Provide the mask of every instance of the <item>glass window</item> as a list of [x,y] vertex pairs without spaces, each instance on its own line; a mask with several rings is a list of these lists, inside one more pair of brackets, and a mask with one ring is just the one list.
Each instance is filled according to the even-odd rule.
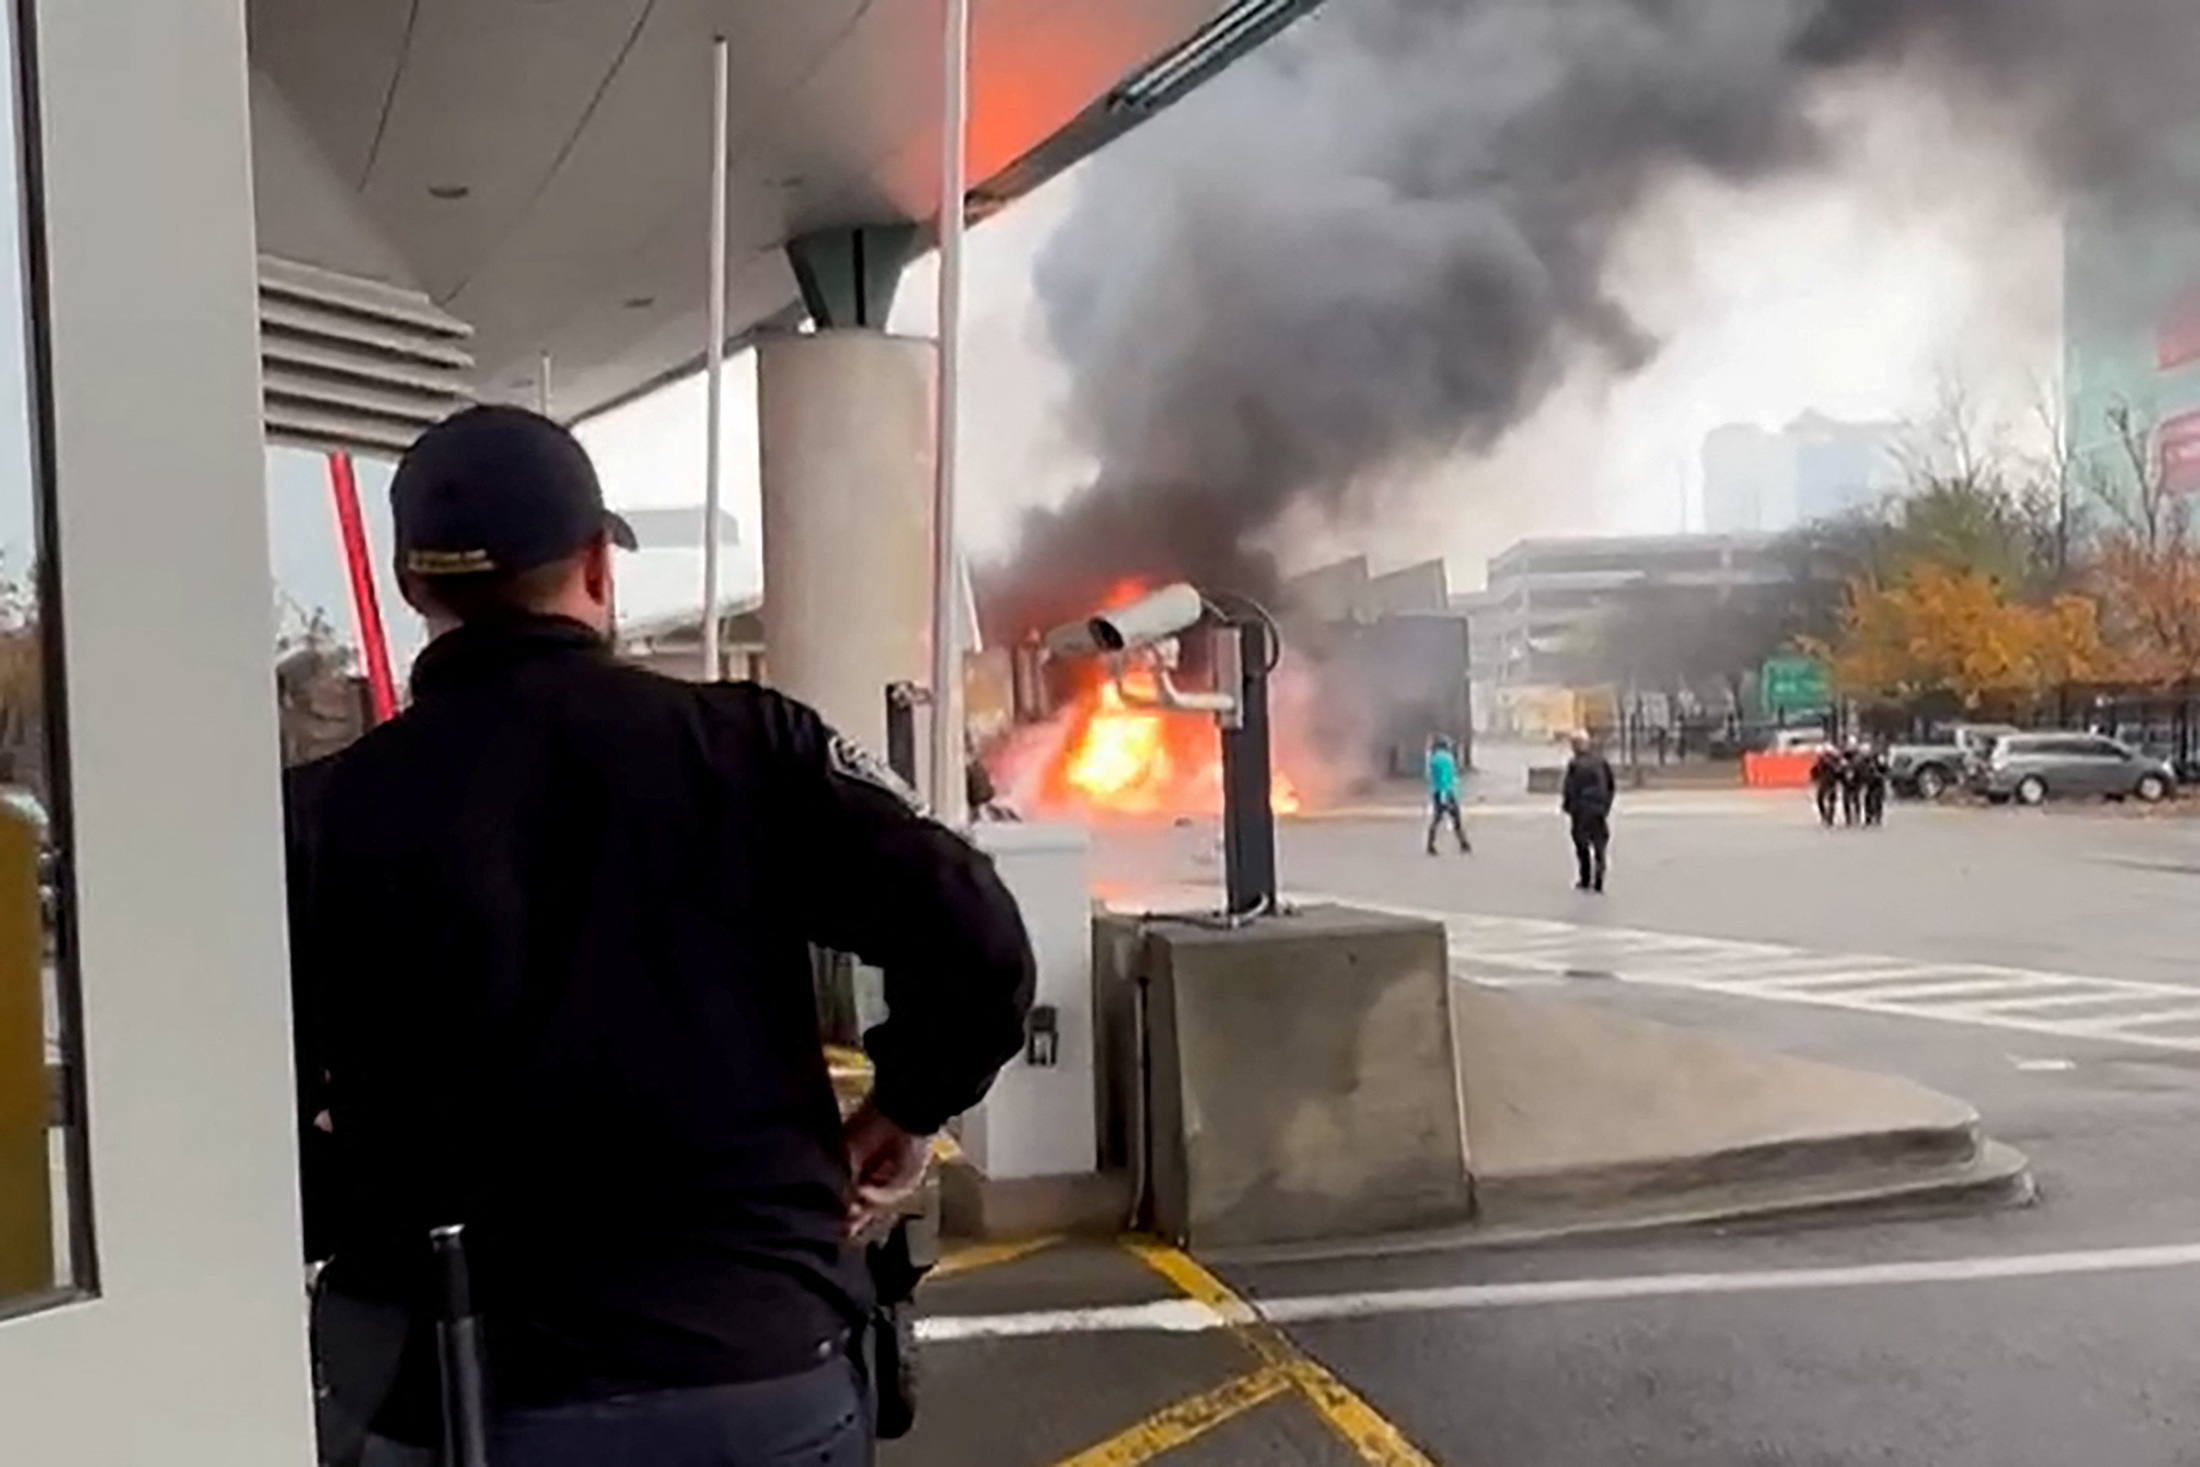
[[60,569],[44,443],[47,415],[42,353],[34,326],[44,309],[36,200],[29,192],[24,140],[37,135],[27,122],[13,7],[0,7],[0,235],[7,259],[0,263],[0,1314],[18,1313],[79,1295],[94,1284],[82,1114],[81,1054],[70,916],[69,835],[60,646],[54,623]]
[[[373,703],[371,664],[361,637],[359,600],[336,509],[329,455],[287,445],[267,450],[267,485],[276,624],[277,692],[284,764],[293,765],[335,752],[370,727]],[[425,626],[402,600],[394,570],[388,487],[394,466],[385,460],[362,458],[351,461],[365,542],[365,558],[383,633],[393,695],[401,697],[413,660],[425,640]]]

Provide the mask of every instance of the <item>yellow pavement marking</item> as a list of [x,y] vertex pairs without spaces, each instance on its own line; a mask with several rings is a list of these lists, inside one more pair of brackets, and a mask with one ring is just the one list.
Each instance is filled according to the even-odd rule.
[[1055,1467],[1137,1467],[1190,1442],[1223,1423],[1293,1389],[1295,1383],[1285,1369],[1267,1368],[1233,1380],[1215,1389],[1164,1408],[1116,1436],[1062,1461]]
[[1292,1371],[1293,1381],[1312,1408],[1370,1467],[1434,1467],[1433,1461],[1412,1444],[1397,1427],[1381,1415],[1326,1368],[1302,1355]]
[[1052,1247],[1060,1240],[1058,1235],[1017,1240],[972,1244],[955,1248],[942,1254],[930,1272],[932,1278],[950,1277],[1012,1262]]
[[1126,1248],[1193,1301],[1206,1305],[1228,1320],[1239,1339],[1259,1356],[1268,1370],[1282,1372],[1320,1418],[1371,1467],[1435,1467],[1435,1463],[1335,1375],[1303,1353],[1218,1278],[1181,1250],[1145,1240],[1128,1240]]

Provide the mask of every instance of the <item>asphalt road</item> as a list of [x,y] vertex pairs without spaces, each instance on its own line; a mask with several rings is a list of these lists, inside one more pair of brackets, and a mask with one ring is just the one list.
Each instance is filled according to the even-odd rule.
[[[1245,1294],[1268,1300],[1527,1281],[1652,1280],[1584,1297],[1443,1308],[1293,1326],[1289,1333],[1435,1460],[1453,1467],[1741,1467],[1915,1464],[1919,1467],[2166,1467],[2200,1459],[2200,1261],[2129,1272],[2115,1250],[2200,1244],[2200,1041],[2018,1029],[1936,1015],[1852,1011],[1717,988],[1599,976],[1569,979],[1548,964],[1517,976],[1585,999],[1922,1080],[1978,1104],[1992,1133],[2033,1156],[2042,1200],[2027,1210],[1735,1229],[1509,1251],[1467,1250],[1221,1270]],[[1472,817],[1476,854],[1427,858],[1410,818],[1289,824],[1282,842],[1285,887],[1424,909],[1781,945],[1808,954],[1853,953],[2190,987],[2200,1003],[2200,818],[1897,807],[1883,831],[1820,831],[1803,797],[1677,796],[1629,800],[1617,817],[1612,890],[1601,899],[1572,892],[1563,824],[1539,803],[1484,809]],[[1215,879],[1210,832],[1111,833],[1097,856],[1104,876],[1123,887]],[[1827,1281],[1731,1293],[1716,1280],[1798,1269],[1834,1269]],[[2069,1255],[2096,1261],[2102,1272],[2058,1262],[2032,1277],[1993,1277],[1993,1262]],[[1908,1262],[1947,1266],[1925,1279],[1890,1284],[1841,1270]],[[1194,1446],[1168,1459],[1220,1463],[1302,1459]]]

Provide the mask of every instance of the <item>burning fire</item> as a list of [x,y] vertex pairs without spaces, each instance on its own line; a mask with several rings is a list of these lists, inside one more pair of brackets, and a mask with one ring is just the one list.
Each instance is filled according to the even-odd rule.
[[[1131,706],[1111,680],[1090,690],[1070,714],[1069,731],[1051,789],[1092,808],[1125,815],[1218,814],[1222,805],[1220,748],[1214,723],[1207,715]],[[1290,779],[1278,771],[1271,776],[1271,808],[1279,814],[1298,811],[1300,798]]]
[[[1214,717],[1206,713],[1141,706],[1159,694],[1150,671],[1134,667],[1124,672],[1121,687],[1094,663],[1085,684],[1046,726],[1029,728],[989,763],[1013,802],[1039,813],[1075,818],[1095,814],[1165,818],[1219,815],[1223,801],[1220,735]],[[1278,768],[1271,775],[1271,810],[1292,814],[1303,808],[1300,788]],[[1127,605],[1147,593],[1147,586],[1135,580],[1118,584],[1102,604],[1111,608]]]

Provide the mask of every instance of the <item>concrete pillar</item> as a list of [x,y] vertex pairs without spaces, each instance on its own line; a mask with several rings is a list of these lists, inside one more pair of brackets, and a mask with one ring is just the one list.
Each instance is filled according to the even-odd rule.
[[822,329],[812,334],[768,337],[758,347],[758,408],[760,433],[766,663],[771,684],[817,708],[836,728],[874,752],[885,748],[885,688],[894,681],[929,682],[936,349],[934,342],[863,329]]

